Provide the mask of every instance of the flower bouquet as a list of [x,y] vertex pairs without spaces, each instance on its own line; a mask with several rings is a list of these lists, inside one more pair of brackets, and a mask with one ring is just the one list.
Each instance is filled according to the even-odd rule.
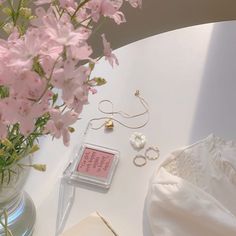
[[[72,126],[78,119],[84,105],[88,103],[88,93],[96,93],[96,87],[104,84],[106,80],[99,77],[91,77],[91,73],[100,58],[93,58],[93,49],[89,44],[89,40],[97,31],[104,19],[109,19],[118,24],[125,23],[125,16],[120,10],[123,4],[124,0],[34,0],[0,0],[0,120],[0,209],[1,217],[0,224],[3,228],[0,235],[11,235],[10,230],[5,225],[2,218],[7,219],[4,205],[7,200],[15,198],[17,194],[5,194],[12,182],[16,183],[19,179],[20,170],[26,167],[32,167],[38,170],[44,171],[46,166],[22,162],[23,159],[39,149],[36,141],[43,135],[50,135],[55,138],[62,138],[65,145],[69,145],[70,133],[74,131]],[[104,57],[112,66],[119,63],[113,53],[105,35],[101,34]],[[125,0],[135,7],[141,7],[141,0]],[[2,193],[6,198],[1,198]]]

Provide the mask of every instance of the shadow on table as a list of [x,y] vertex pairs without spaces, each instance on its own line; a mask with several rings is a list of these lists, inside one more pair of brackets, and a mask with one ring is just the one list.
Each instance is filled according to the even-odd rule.
[[[223,22],[215,25],[212,32],[212,36],[209,45],[208,54],[206,59],[205,68],[202,78],[201,86],[199,94],[191,132],[189,138],[189,144],[196,142],[196,141],[205,137],[212,133],[225,139],[236,139],[236,22]],[[143,212],[143,236],[152,236],[147,218],[146,207],[145,205]]]
[[148,220],[147,211],[147,207],[146,200],[145,198],[145,203],[143,211],[143,223],[142,221],[143,225],[143,236],[153,236],[153,233],[152,235]]
[[192,143],[207,136],[208,134],[213,133],[216,135],[226,139],[236,139],[236,26],[235,22],[223,22],[214,26],[205,65],[205,71],[202,78],[202,82],[199,95],[193,122],[192,130],[190,134],[189,142]]

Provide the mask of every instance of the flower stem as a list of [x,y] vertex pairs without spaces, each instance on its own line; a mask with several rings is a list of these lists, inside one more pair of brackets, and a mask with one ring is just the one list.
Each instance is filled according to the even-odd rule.
[[19,17],[20,11],[20,9],[22,5],[22,0],[19,0],[19,2],[16,13],[15,17],[14,26],[16,26],[17,21]]
[[86,3],[90,1],[91,0],[85,0],[81,2],[77,7],[75,11],[71,17],[72,20],[76,15],[80,8],[86,4]]

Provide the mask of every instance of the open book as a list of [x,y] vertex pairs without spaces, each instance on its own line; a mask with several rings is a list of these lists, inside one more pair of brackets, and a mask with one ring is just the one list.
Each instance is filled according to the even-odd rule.
[[97,212],[96,212],[94,213],[93,213],[89,216],[81,221],[76,225],[67,230],[60,235],[63,236],[118,236],[107,221]]

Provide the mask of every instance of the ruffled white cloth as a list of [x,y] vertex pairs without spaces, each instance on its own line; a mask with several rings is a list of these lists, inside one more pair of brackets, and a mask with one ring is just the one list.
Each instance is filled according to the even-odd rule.
[[213,135],[211,135],[203,140],[186,148],[178,150],[169,155],[157,170],[151,182],[147,199],[147,208],[150,225],[154,236],[236,236],[236,142],[230,141],[225,141]]

